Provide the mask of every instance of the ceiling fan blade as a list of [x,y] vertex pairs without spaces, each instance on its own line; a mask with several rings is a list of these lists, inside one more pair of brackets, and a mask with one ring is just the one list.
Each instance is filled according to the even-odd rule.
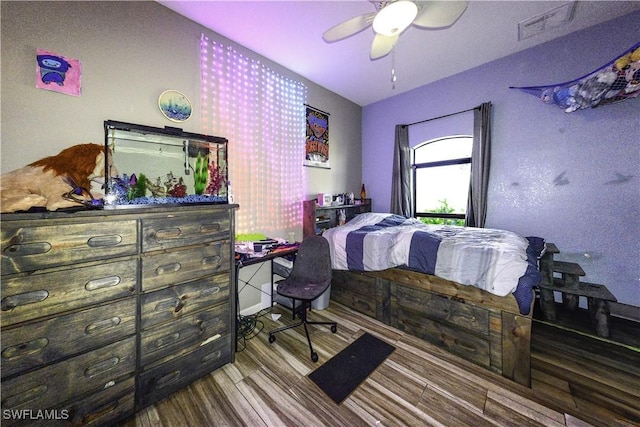
[[370,59],[375,60],[383,57],[390,53],[399,37],[399,33],[393,36],[387,36],[376,34],[371,47],[370,54]]
[[324,40],[329,43],[335,42],[346,38],[356,34],[367,28],[367,27],[371,25],[376,14],[375,11],[371,13],[357,16],[335,26],[326,31],[323,35]]
[[432,29],[445,28],[454,24],[467,8],[468,1],[415,1],[419,9],[418,13],[412,24],[419,27]]

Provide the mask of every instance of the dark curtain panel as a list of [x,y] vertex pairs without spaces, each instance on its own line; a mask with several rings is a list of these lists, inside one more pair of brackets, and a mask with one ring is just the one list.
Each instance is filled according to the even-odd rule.
[[414,217],[412,198],[412,183],[411,154],[409,144],[408,125],[396,125],[395,130],[395,142],[393,163],[391,199],[391,213],[410,217]]
[[491,149],[491,103],[484,103],[474,110],[474,127],[471,170],[471,179],[465,225],[469,227],[484,227],[486,217]]

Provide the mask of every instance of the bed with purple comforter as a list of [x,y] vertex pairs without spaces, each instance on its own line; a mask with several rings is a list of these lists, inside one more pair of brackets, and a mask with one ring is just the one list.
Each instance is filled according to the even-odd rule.
[[498,296],[514,295],[521,314],[528,315],[532,305],[533,289],[541,280],[536,261],[544,249],[544,240],[534,237],[525,238],[506,230],[436,225],[427,225],[416,219],[383,213],[363,213],[343,226],[326,230],[323,235],[330,243],[333,270],[380,271],[396,267],[401,267],[453,281],[465,285],[473,286]]

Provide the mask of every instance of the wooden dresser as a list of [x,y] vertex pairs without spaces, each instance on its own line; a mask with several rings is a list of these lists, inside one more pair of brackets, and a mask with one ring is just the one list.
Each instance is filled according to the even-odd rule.
[[1,321],[1,405],[4,425],[20,424],[19,417],[44,417],[41,422],[48,425],[53,417],[59,425],[84,424],[111,424],[168,395],[225,364],[233,362],[235,351],[235,271],[233,267],[234,205],[204,205],[200,206],[136,208],[64,213],[5,214],[1,216],[2,268]]

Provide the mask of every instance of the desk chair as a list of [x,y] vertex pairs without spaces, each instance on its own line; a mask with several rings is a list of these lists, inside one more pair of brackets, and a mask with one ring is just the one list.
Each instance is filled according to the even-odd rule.
[[[290,274],[287,278],[278,282],[276,291],[279,295],[293,299],[292,310],[301,320],[297,323],[278,328],[269,332],[269,342],[273,343],[276,339],[276,333],[303,325],[309,345],[311,360],[316,363],[319,357],[313,349],[307,324],[320,325],[330,325],[333,333],[337,332],[337,322],[313,322],[307,320],[307,311],[311,311],[311,302],[321,296],[329,287],[331,283],[332,273],[329,244],[327,240],[320,236],[309,236],[301,243]],[[296,300],[300,300],[301,304],[296,304]]]

